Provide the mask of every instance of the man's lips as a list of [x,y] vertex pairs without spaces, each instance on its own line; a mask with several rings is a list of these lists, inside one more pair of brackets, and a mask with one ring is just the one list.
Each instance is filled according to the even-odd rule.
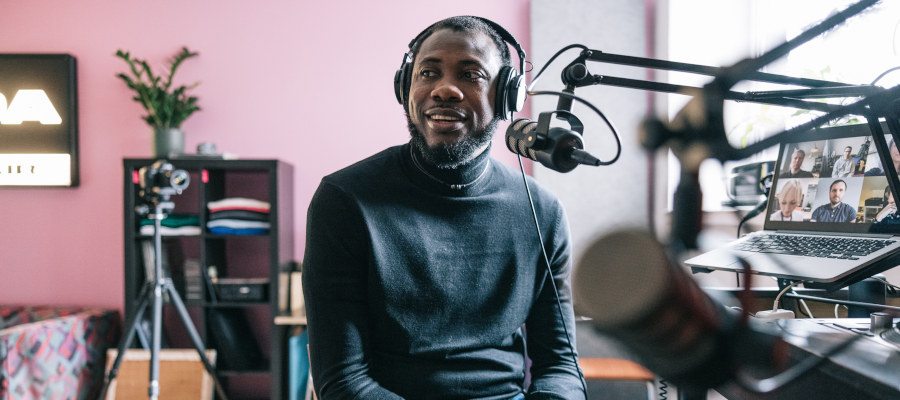
[[440,108],[436,107],[429,110],[425,113],[428,118],[432,120],[445,121],[459,121],[464,119],[465,115],[460,111],[454,109],[446,108]]
[[429,126],[436,131],[447,131],[459,129],[461,124],[466,118],[464,113],[453,109],[443,108],[434,108],[429,110],[425,113]]

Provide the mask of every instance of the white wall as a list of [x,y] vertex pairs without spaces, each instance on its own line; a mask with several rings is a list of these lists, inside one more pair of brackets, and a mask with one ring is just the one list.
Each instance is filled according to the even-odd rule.
[[[538,163],[534,163],[534,176],[558,195],[566,206],[573,235],[575,263],[593,238],[623,226],[648,226],[648,178],[647,157],[637,141],[637,128],[645,113],[648,94],[643,91],[605,86],[590,86],[577,89],[576,94],[598,107],[617,128],[622,144],[622,155],[614,165],[597,167],[581,166],[566,174],[547,169]],[[535,64],[532,75],[542,68],[553,54],[565,46],[576,43],[607,53],[645,57],[644,3],[631,0],[585,1],[571,0],[531,0],[531,53],[529,57]],[[586,150],[601,160],[609,160],[615,155],[615,143],[603,120],[586,106],[576,103],[572,111],[585,125],[584,141]],[[573,49],[561,55],[543,75],[534,89],[560,91],[563,87],[560,78],[561,69],[578,56],[579,50]],[[643,69],[590,62],[588,68],[591,73],[639,79],[645,79]],[[552,96],[535,96],[530,98],[533,120],[541,112],[555,110],[557,98]]]

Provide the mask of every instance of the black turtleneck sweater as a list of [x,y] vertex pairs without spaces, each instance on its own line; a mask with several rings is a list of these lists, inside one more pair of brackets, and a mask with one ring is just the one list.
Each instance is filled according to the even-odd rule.
[[562,308],[560,317],[541,251],[521,174],[489,157],[489,150],[461,168],[450,170],[430,168],[406,145],[392,147],[324,178],[309,205],[305,257],[303,263],[303,289],[307,308],[311,364],[315,387],[320,399],[511,399],[525,391],[525,352],[531,360],[529,399],[582,399],[582,388],[563,325],[575,341],[569,278],[571,267],[568,225],[559,200],[528,178]]

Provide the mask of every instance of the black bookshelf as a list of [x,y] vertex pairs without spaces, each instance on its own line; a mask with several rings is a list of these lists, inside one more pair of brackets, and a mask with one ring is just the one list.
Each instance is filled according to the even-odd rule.
[[[288,307],[286,272],[294,263],[293,167],[285,162],[267,159],[237,160],[167,158],[176,169],[183,169],[190,174],[191,182],[182,194],[170,196],[175,206],[168,217],[196,217],[200,227],[196,233],[163,236],[163,262],[187,307],[192,319],[206,346],[217,350],[217,373],[230,399],[286,399],[287,337],[291,324],[275,324],[275,318],[284,315]],[[136,310],[138,295],[146,280],[145,242],[152,239],[152,235],[142,234],[140,228],[142,217],[135,209],[144,203],[140,196],[139,170],[154,163],[156,159],[124,159],[124,199],[125,317],[127,321]],[[210,216],[207,203],[227,198],[246,198],[268,202],[270,206],[268,218],[269,228],[266,232],[253,234],[231,234],[211,233],[206,227]],[[169,348],[194,348],[173,306],[164,306],[163,341]],[[227,280],[242,279],[255,282],[262,295],[251,299],[222,299],[214,288],[213,279],[220,283]],[[215,276],[209,276],[209,266],[215,266]],[[185,265],[190,265],[190,273],[186,275]],[[133,342],[139,347],[140,339]]]

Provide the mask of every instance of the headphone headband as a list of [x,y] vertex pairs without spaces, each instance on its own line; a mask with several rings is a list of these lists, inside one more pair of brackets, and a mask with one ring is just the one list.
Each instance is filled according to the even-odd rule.
[[[522,47],[514,37],[513,35],[500,25],[488,19],[481,17],[468,15],[470,16],[460,16],[478,20],[486,24],[491,28],[507,43],[513,46],[516,51],[520,62],[519,71],[520,73],[524,73],[526,53]],[[408,54],[411,61],[412,57],[411,51],[416,44],[437,25],[441,21],[439,21],[422,30],[415,38],[411,40],[408,46],[409,50]]]

